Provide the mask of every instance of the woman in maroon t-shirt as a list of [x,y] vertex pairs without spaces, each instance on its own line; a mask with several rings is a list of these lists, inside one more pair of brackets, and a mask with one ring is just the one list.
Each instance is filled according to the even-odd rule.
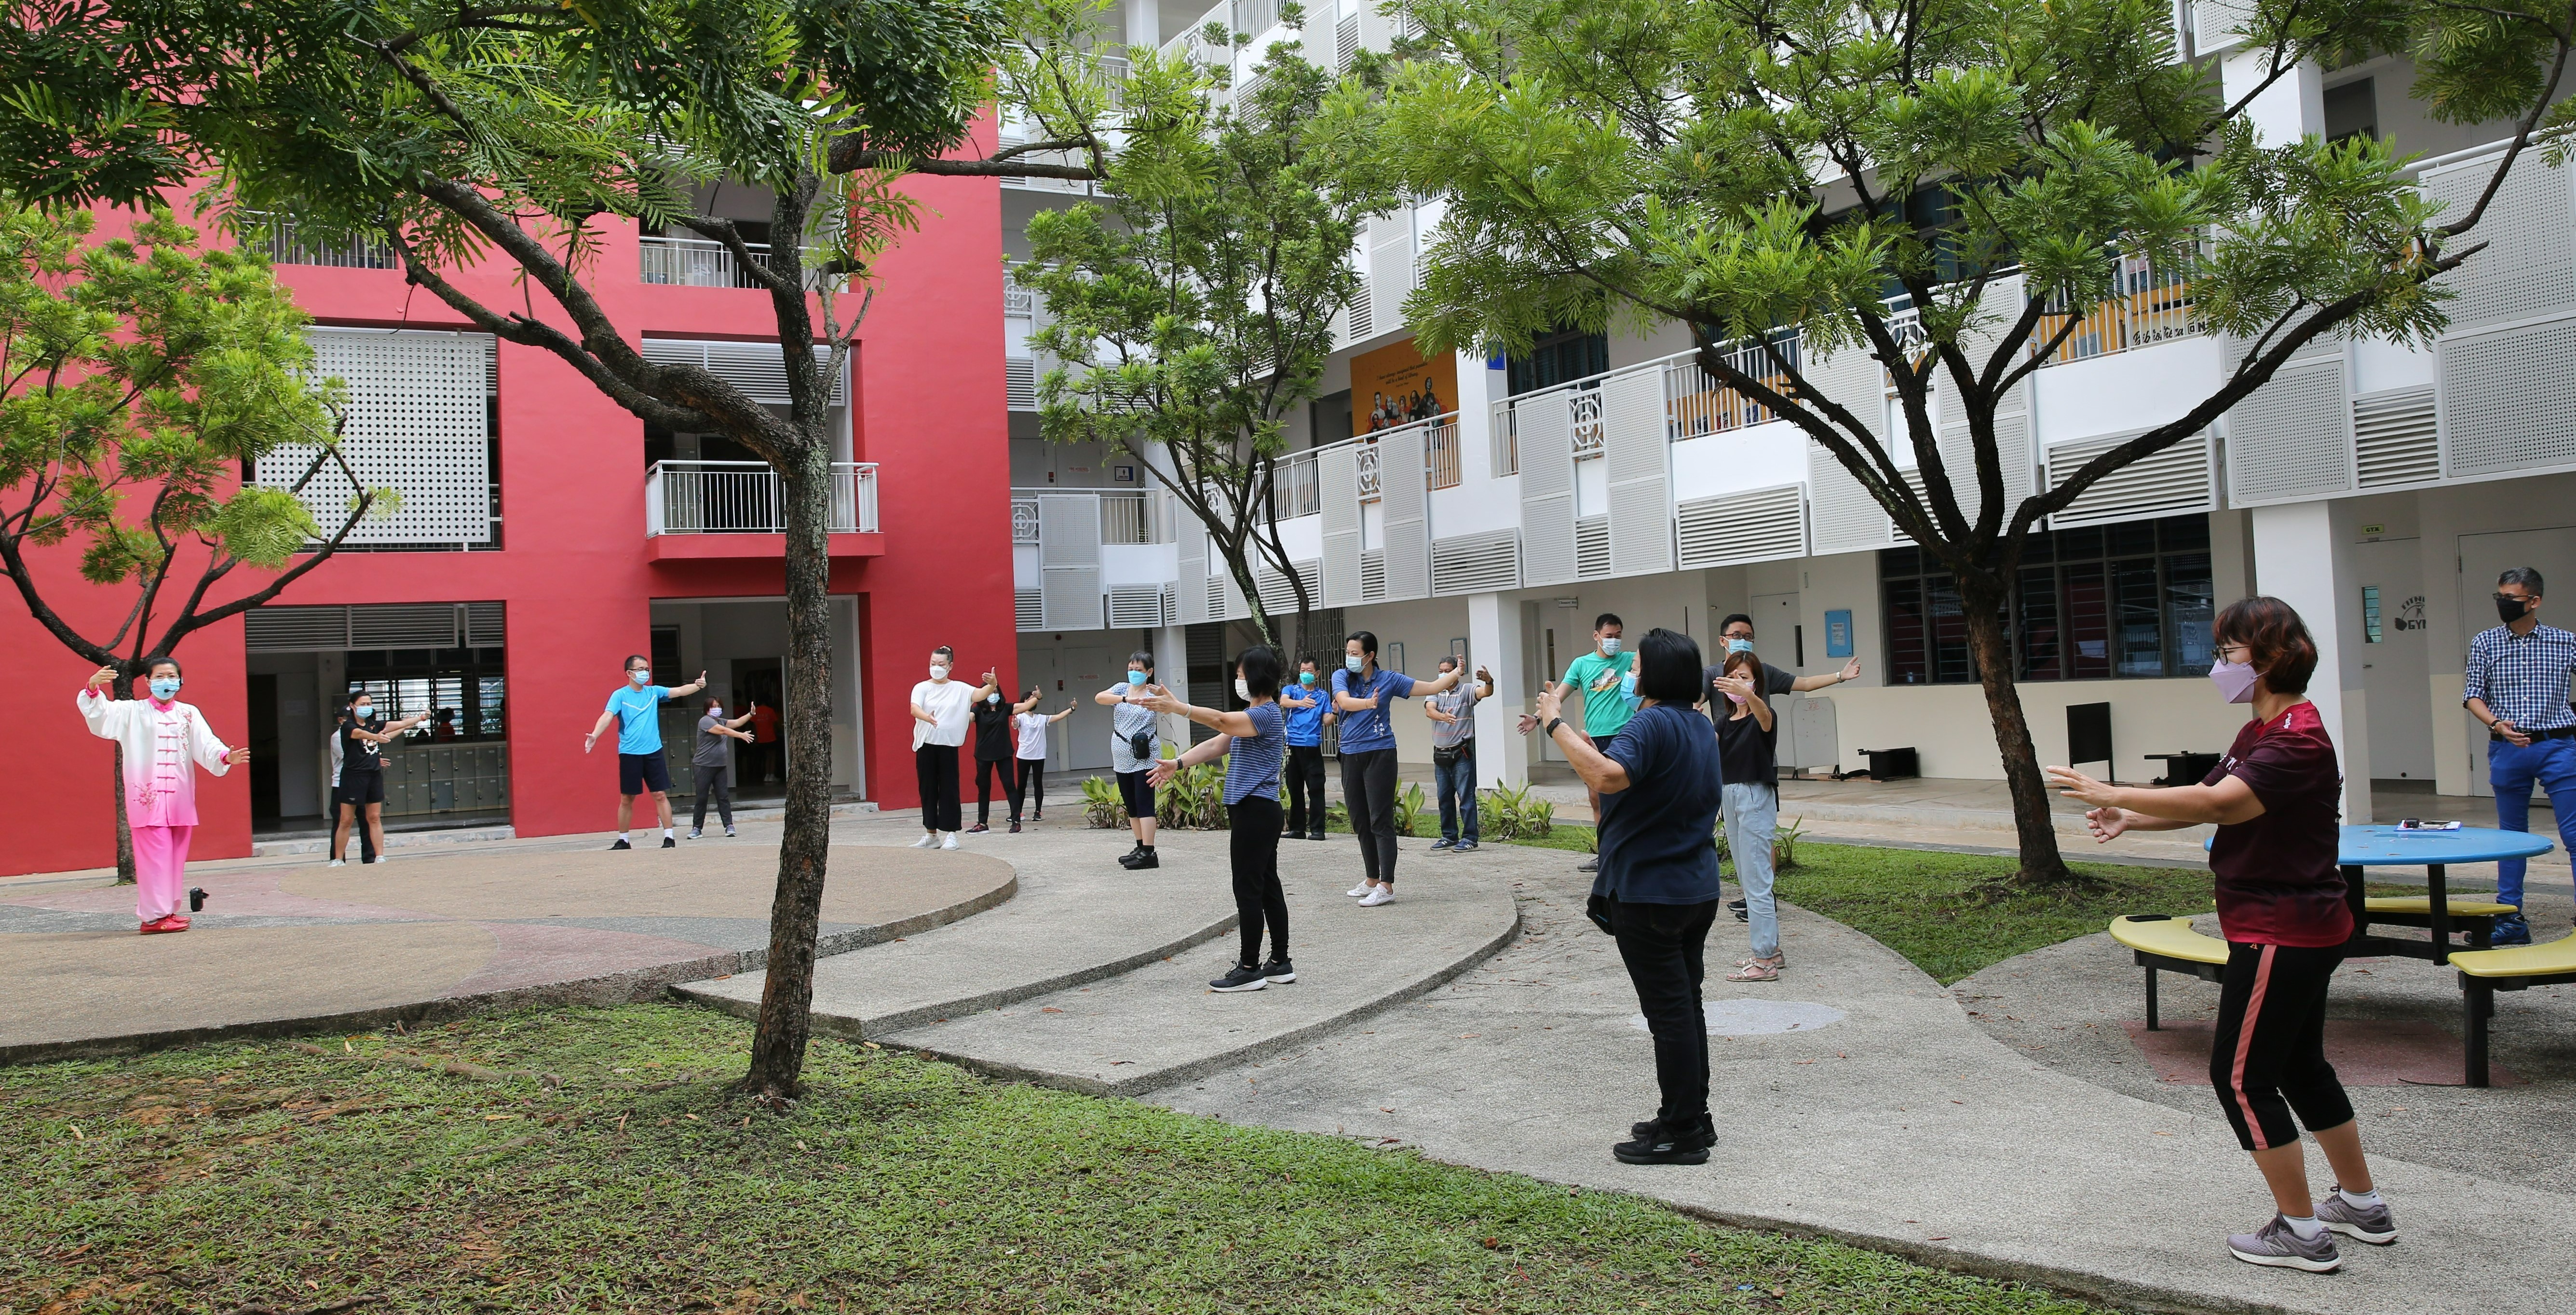
[[[2198,786],[2149,789],[2113,787],[2061,766],[2046,769],[2066,795],[2095,806],[2087,818],[2102,842],[2127,832],[2216,824],[2210,851],[2220,929],[2229,946],[2210,1064],[2211,1079],[2228,1119],[2273,1192],[2280,1216],[2255,1234],[2230,1236],[2232,1254],[2250,1263],[2323,1272],[2340,1267],[2333,1232],[2380,1246],[2395,1241],[2394,1221],[2373,1186],[2350,1103],[2321,1046],[2327,988],[2354,928],[2338,857],[2340,777],[2335,748],[2304,691],[2319,659],[2314,642],[2296,612],[2278,599],[2254,596],[2229,605],[2215,621],[2217,660],[2209,675],[2231,703],[2251,703],[2254,713],[2216,769]],[[2320,1203],[2311,1198],[2299,1135],[2302,1124],[2315,1136],[2337,1175],[2339,1186]]]

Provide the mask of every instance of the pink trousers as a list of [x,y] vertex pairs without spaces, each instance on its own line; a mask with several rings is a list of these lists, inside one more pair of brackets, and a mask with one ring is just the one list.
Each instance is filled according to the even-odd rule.
[[140,921],[151,922],[168,915],[185,912],[185,890],[184,869],[194,826],[135,826],[131,828],[138,889],[137,914]]

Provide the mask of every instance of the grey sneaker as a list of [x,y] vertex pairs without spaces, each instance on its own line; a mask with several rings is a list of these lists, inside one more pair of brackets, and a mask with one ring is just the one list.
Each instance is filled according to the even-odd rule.
[[2229,1249],[2236,1258],[2255,1265],[2292,1268],[2312,1272],[2331,1272],[2342,1265],[2331,1230],[2321,1230],[2314,1239],[2301,1239],[2282,1216],[2276,1215],[2272,1221],[2253,1234],[2231,1235],[2228,1240]]
[[2331,1231],[2371,1245],[2385,1246],[2393,1243],[2397,1237],[2392,1215],[2384,1201],[2366,1206],[2352,1205],[2343,1198],[2338,1187],[2316,1204],[2316,1217]]

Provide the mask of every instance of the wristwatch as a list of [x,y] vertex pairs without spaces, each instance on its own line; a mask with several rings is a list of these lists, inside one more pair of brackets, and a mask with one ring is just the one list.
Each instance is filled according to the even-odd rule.
[[1552,738],[1556,729],[1564,724],[1564,719],[1560,716],[1551,718],[1543,728],[1543,732]]

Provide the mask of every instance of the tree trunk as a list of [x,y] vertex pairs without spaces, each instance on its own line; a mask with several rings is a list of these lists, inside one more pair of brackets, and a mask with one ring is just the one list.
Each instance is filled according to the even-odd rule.
[[829,844],[834,672],[831,659],[828,537],[832,494],[829,444],[809,437],[782,481],[786,504],[785,580],[791,681],[783,696],[784,737],[788,758],[785,822],[772,910],[766,976],[749,1070],[739,1087],[757,1098],[775,1101],[797,1096],[809,1037],[812,981]]
[[111,742],[111,783],[115,806],[117,884],[135,884],[137,880],[133,840],[127,810],[126,794],[122,766],[122,742]]
[[2062,858],[2053,821],[2051,796],[2042,776],[2015,680],[2013,658],[2000,588],[1980,589],[1963,576],[1959,582],[1970,646],[1990,712],[2005,776],[2012,797],[2021,862],[2014,881],[2023,884],[2050,884],[2071,881],[2073,876]]

